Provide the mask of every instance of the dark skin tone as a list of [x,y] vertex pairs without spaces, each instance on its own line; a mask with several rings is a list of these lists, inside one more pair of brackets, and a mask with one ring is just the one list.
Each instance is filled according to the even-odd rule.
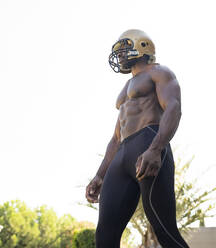
[[[119,113],[113,136],[108,144],[105,156],[95,176],[91,181],[86,188],[86,197],[89,202],[94,203],[98,202],[98,198],[103,180],[107,170],[117,151],[121,142],[127,137],[148,125],[153,124],[159,124],[159,130],[148,149],[138,157],[135,165],[136,169],[136,176],[138,180],[151,176],[156,176],[161,166],[161,152],[173,137],[178,127],[181,116],[181,100],[180,87],[174,73],[168,68],[155,63],[156,64],[148,64],[143,60],[137,62],[132,68],[132,73],[133,77],[126,83],[119,95],[116,102],[116,107],[119,111]],[[122,59],[123,64],[124,59]]]

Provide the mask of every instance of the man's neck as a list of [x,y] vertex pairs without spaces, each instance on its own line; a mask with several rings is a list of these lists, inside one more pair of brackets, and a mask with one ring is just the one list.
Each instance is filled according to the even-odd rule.
[[142,72],[145,71],[145,70],[148,65],[147,63],[141,62],[142,63],[137,63],[133,66],[132,66],[131,70],[133,77]]

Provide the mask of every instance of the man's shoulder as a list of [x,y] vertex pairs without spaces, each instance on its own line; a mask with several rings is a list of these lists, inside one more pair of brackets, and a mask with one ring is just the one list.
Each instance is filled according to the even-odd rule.
[[150,69],[150,74],[153,80],[154,81],[158,81],[158,80],[175,78],[176,77],[174,73],[168,66],[162,65],[158,63],[154,63],[156,64],[153,64],[151,70]]
[[160,63],[154,63],[156,64],[152,64],[152,68],[151,69],[152,73],[156,73],[169,74],[174,74],[173,72],[168,66],[159,64]]

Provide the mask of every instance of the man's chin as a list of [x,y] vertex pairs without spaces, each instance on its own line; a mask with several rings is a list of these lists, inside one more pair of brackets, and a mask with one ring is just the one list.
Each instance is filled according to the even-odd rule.
[[121,66],[121,68],[124,69],[131,69],[131,67],[135,65],[137,61],[137,59],[131,59],[133,60],[128,60],[123,63],[122,61]]
[[120,66],[121,69],[130,69],[132,67],[127,63],[129,62],[125,63],[121,63]]
[[121,66],[120,67],[120,72],[124,74],[132,73],[131,72],[131,68],[128,68],[126,65],[125,67]]

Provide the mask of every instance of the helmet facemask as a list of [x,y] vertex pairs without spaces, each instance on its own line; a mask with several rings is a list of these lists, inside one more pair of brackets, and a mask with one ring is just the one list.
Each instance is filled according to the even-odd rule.
[[[124,73],[130,73],[131,71],[131,67],[136,63],[137,57],[139,54],[139,52],[135,49],[134,48],[134,43],[131,39],[127,38],[123,38],[125,39],[121,39],[115,43],[112,47],[112,52],[109,56],[109,63],[112,69],[117,73],[119,72]],[[120,57],[123,58],[123,64],[120,60]]]

